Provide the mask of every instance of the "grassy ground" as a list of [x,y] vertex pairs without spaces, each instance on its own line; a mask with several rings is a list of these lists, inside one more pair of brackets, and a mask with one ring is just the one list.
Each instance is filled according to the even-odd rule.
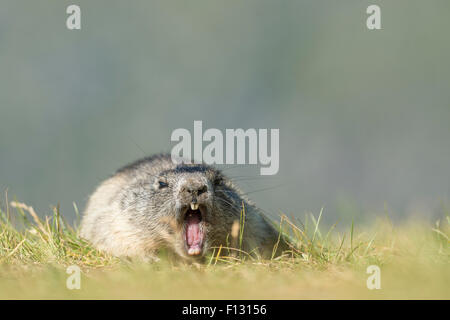
[[[76,228],[72,228],[61,216],[56,207],[51,217],[40,220],[32,208],[16,202],[8,204],[0,213],[0,299],[7,299],[192,299],[420,299],[450,299],[450,220],[448,216],[432,226],[419,221],[411,221],[395,227],[388,219],[377,220],[370,229],[350,225],[347,232],[337,232],[333,227],[324,231],[320,226],[321,214],[304,218],[303,223],[282,217],[283,230],[295,241],[295,248],[283,257],[264,261],[245,255],[230,257],[211,254],[206,264],[201,266],[176,264],[163,257],[160,262],[152,264],[124,261],[97,251],[77,236]],[[67,290],[66,282],[69,275],[65,271],[71,264],[81,268],[81,289]],[[378,265],[381,271],[381,289],[368,290],[366,283],[369,274],[365,272],[369,265]]]

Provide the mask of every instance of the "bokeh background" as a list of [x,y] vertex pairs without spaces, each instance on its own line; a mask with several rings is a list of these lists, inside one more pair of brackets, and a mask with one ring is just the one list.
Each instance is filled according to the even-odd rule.
[[[301,217],[307,212],[318,213],[322,206],[326,223],[345,220],[368,221],[378,215],[388,215],[395,221],[418,216],[432,221],[449,210],[450,182],[450,18],[450,2],[446,0],[363,1],[359,0],[285,0],[121,1],[103,0],[49,1],[2,0],[0,11],[0,189],[32,206],[41,214],[50,213],[50,207],[59,203],[64,216],[74,219],[73,201],[81,209],[97,184],[121,166],[142,156],[171,149],[170,134],[176,128],[193,129],[193,120],[203,120],[205,128],[280,128],[280,171],[275,177],[259,176],[259,166],[230,167],[226,171],[258,205],[275,217],[280,212]],[[382,9],[382,31],[368,31],[365,25],[368,4],[379,4]],[[66,8],[70,3],[81,6],[82,28],[79,32],[66,30]]]

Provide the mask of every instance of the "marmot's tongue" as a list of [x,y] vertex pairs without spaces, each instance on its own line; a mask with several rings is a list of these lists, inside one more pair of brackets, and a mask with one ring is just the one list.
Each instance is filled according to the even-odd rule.
[[195,255],[200,254],[203,237],[202,231],[200,229],[200,218],[199,214],[189,214],[186,218],[187,227],[186,234],[186,239],[188,247],[188,255]]

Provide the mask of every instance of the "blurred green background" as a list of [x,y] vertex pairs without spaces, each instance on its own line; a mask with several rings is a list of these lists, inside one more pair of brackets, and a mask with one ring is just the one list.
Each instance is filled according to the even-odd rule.
[[[326,222],[335,222],[340,219],[366,220],[377,214],[387,214],[397,220],[419,215],[431,220],[448,211],[450,191],[450,1],[399,0],[395,1],[328,0],[160,1],[98,1],[3,0],[0,9],[0,184],[2,191],[8,188],[9,195],[34,206],[41,213],[48,213],[50,206],[60,203],[64,215],[74,219],[73,201],[81,208],[96,185],[119,167],[144,155],[171,150],[170,133],[177,128],[193,129],[193,120],[203,120],[205,128],[280,128],[280,171],[275,177],[261,177],[257,165],[225,170],[257,204],[275,217],[280,212],[301,216],[306,212],[318,212],[324,205]],[[382,31],[369,31],[365,25],[368,4],[380,4],[382,11]],[[81,6],[82,30],[66,30],[66,8],[70,3]]]

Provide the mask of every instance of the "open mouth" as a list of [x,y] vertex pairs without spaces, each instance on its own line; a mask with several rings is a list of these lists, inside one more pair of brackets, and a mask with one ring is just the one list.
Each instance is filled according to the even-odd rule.
[[192,204],[185,213],[185,219],[184,217],[185,225],[185,240],[186,248],[188,255],[193,256],[200,255],[202,251],[203,247],[203,243],[204,237],[202,219],[203,221],[202,210],[198,204]]

